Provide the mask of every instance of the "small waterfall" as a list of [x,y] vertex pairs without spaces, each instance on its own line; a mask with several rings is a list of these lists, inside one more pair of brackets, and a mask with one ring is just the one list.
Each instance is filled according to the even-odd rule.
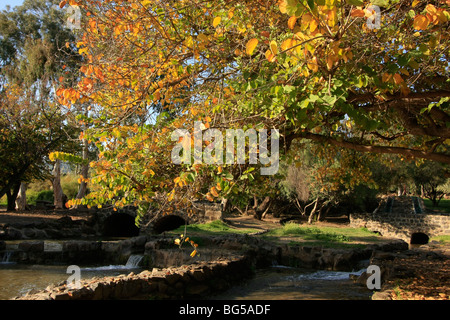
[[130,255],[126,264],[126,267],[129,268],[137,268],[139,267],[139,263],[142,261],[143,257],[143,255]]
[[13,253],[13,251],[5,251],[3,254],[3,255],[2,259],[0,263],[3,264],[8,264],[15,263],[10,260]]

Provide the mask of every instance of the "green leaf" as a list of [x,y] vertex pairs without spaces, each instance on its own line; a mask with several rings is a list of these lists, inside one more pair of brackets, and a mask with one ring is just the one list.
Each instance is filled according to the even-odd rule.
[[309,105],[309,101],[310,103],[309,99],[306,99],[302,101],[299,104],[299,105],[301,109],[306,109]]
[[362,0],[346,0],[347,3],[354,6],[362,6],[364,3],[364,1]]
[[389,0],[372,0],[372,4],[380,7],[387,7],[389,4]]
[[337,98],[338,97],[334,96],[325,95],[322,99],[323,101],[330,105],[334,105],[337,100]]

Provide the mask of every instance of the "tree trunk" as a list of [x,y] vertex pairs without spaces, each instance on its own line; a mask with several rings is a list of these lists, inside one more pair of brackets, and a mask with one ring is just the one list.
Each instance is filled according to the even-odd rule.
[[56,160],[54,168],[52,173],[54,177],[53,180],[54,201],[54,204],[56,209],[60,209],[64,208],[63,197],[63,191],[61,185],[60,179],[61,173],[61,162],[60,160]]
[[18,196],[15,202],[16,204],[16,210],[26,210],[27,201],[26,196],[27,183],[22,182],[20,185]]
[[261,204],[260,204],[255,208],[257,209],[252,210],[253,215],[256,219],[261,220],[263,215],[269,207],[271,202],[269,201],[271,200],[269,196],[266,196]]
[[318,201],[319,203],[319,198],[316,198],[314,206],[308,218],[308,224],[311,224],[315,213],[317,209]]
[[[79,199],[83,198],[86,194],[87,188],[87,184],[84,180],[84,179],[88,179],[89,169],[89,164],[83,164],[81,168],[81,175],[83,179],[79,187],[79,189],[76,198]],[[83,149],[82,156],[84,160],[88,160],[88,142],[85,138],[83,141]]]
[[15,211],[16,206],[15,202],[17,198],[17,196],[19,192],[21,183],[19,182],[18,182],[13,185],[12,194],[10,189],[6,192],[7,198],[7,211]]

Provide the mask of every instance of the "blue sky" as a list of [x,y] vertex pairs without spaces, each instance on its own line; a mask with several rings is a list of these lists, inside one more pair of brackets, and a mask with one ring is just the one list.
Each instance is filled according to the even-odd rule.
[[23,0],[0,0],[0,10],[2,10],[6,9],[6,6],[9,5],[10,5],[12,9],[14,7],[22,4],[23,2]]

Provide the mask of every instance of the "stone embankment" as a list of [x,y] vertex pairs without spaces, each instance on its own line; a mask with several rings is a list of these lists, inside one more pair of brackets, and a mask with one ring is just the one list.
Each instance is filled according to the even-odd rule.
[[139,237],[126,240],[128,245],[118,242],[115,249],[110,248],[112,253],[121,248],[128,252],[137,253],[136,248],[141,248],[144,256],[143,260],[150,269],[137,274],[133,273],[117,277],[96,278],[82,282],[81,287],[77,289],[69,288],[66,283],[47,287],[45,290],[30,293],[17,299],[33,300],[38,299],[68,299],[72,300],[81,299],[147,299],[151,298],[168,299],[199,298],[219,292],[228,288],[235,282],[249,278],[257,268],[262,268],[277,264],[320,269],[350,271],[355,268],[361,268],[361,261],[367,261],[378,252],[396,252],[408,249],[408,245],[402,241],[395,241],[382,244],[370,245],[362,249],[334,249],[295,245],[281,245],[265,241],[260,238],[242,235],[206,237],[201,239],[200,255],[193,258],[189,257],[189,251],[174,249],[173,240],[161,238],[145,238]]

